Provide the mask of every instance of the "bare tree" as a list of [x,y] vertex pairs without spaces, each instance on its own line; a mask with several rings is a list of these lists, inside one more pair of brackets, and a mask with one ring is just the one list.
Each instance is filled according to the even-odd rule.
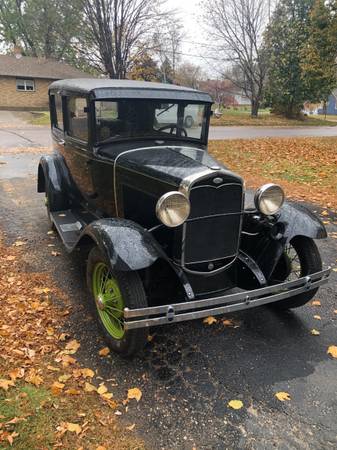
[[184,36],[184,31],[182,23],[176,16],[175,11],[172,11],[163,18],[163,20],[157,22],[154,33],[152,37],[153,44],[153,52],[157,57],[159,59],[162,76],[164,82],[172,81],[175,78],[177,66],[180,58],[180,52],[181,42]]
[[200,81],[203,77],[202,71],[200,67],[189,62],[184,62],[178,66],[175,72],[175,77],[174,81],[178,84],[184,86],[190,87],[195,89],[199,88]]
[[262,38],[263,32],[267,23],[268,9],[268,0],[209,0],[204,7],[204,18],[208,26],[210,33],[217,45],[217,53],[223,54],[224,59],[231,61],[231,65],[223,71],[224,78],[228,79],[234,83],[251,101],[251,116],[257,117],[261,101],[263,97],[264,86],[266,77],[266,60],[265,51],[263,47]]
[[77,44],[77,50],[79,55],[87,60],[100,71],[105,73],[111,78],[123,79],[130,68],[131,62],[136,58],[137,54],[143,46],[141,45],[152,28],[154,19],[161,15],[157,10],[161,4],[161,0],[83,0],[83,8],[85,17],[83,27],[83,33]]

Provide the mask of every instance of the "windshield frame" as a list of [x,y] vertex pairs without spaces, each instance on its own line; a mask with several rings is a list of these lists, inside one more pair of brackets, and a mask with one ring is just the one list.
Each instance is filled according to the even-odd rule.
[[[93,144],[96,146],[100,146],[113,143],[142,141],[146,140],[153,141],[173,141],[186,142],[198,144],[207,145],[212,102],[193,100],[150,98],[141,99],[133,98],[122,98],[108,97],[110,98],[91,99],[91,104],[92,118],[91,123],[93,130],[92,137],[93,135]],[[164,136],[149,135],[147,136],[131,136],[110,137],[103,141],[98,140],[97,132],[96,113],[96,107],[95,102],[98,101],[117,102],[123,100],[127,100],[133,102],[140,101],[159,102],[161,101],[167,103],[177,103],[180,109],[181,104],[196,105],[201,105],[205,106],[203,123],[201,127],[201,133],[200,138],[187,137],[178,135],[172,135],[168,133]]]

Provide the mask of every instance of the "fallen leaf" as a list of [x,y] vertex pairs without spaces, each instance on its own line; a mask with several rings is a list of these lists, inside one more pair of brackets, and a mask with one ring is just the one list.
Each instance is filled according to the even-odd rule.
[[335,272],[337,272],[337,268],[335,268],[331,269]]
[[107,400],[110,400],[113,396],[113,394],[108,392],[106,393],[104,393],[100,395],[101,397]]
[[37,387],[42,384],[43,380],[43,378],[39,375],[37,373],[35,369],[30,369],[29,373],[28,374],[25,378],[25,381],[36,386]]
[[10,377],[14,382],[17,378],[23,378],[24,376],[25,371],[24,368],[17,368],[8,373]]
[[337,346],[332,345],[331,347],[330,345],[327,351],[327,353],[331,355],[333,358],[337,358]]
[[87,382],[85,382],[84,389],[85,392],[90,392],[97,391],[97,388],[93,385]]
[[6,260],[11,261],[15,260],[17,258],[13,255],[9,255],[11,256],[7,256]]
[[97,393],[101,395],[102,394],[106,393],[108,391],[107,387],[103,384],[97,389]]
[[61,341],[64,341],[68,339],[69,338],[69,334],[65,333],[61,333],[58,339]]
[[232,400],[228,402],[228,406],[233,409],[241,409],[243,406],[243,402],[240,400]]
[[70,379],[71,377],[71,375],[69,374],[64,374],[60,376],[59,375],[58,380],[59,382],[64,383]]
[[106,447],[100,445],[95,449],[98,450],[107,450]]
[[81,431],[81,426],[78,424],[67,422],[66,424],[67,430],[71,432],[75,432],[78,435]]
[[138,403],[139,402],[142,396],[142,393],[140,389],[138,388],[132,388],[128,390],[128,393],[127,398],[130,399],[136,399]]
[[110,351],[109,347],[105,347],[103,348],[98,352],[100,356],[107,356],[110,352]]
[[234,326],[234,322],[230,319],[224,319],[223,321],[222,319],[222,324],[225,326]]
[[127,430],[132,431],[134,430],[135,426],[135,424],[133,424],[131,425],[126,427]]
[[312,329],[311,332],[312,335],[316,336],[320,335],[320,331],[316,330],[317,329]]
[[321,320],[321,316],[319,315],[314,315],[313,318],[317,320]]
[[80,347],[80,343],[75,339],[73,339],[66,344],[65,349],[69,351],[70,354],[72,354],[76,353],[79,347]]
[[208,325],[212,325],[212,324],[217,322],[217,319],[212,316],[210,316],[206,318],[203,320],[203,324],[204,323]]
[[327,216],[330,214],[325,210],[321,212],[321,215],[323,216]]
[[56,251],[52,251],[51,254],[52,256],[56,257],[60,255],[61,255],[61,253]]
[[56,395],[60,394],[63,389],[65,385],[64,384],[57,381],[56,381],[52,384],[51,389],[52,393],[55,395]]
[[0,388],[4,389],[6,392],[10,386],[15,386],[14,382],[13,380],[1,379],[0,380]]
[[275,395],[278,400],[282,402],[285,401],[289,401],[291,399],[289,393],[281,391],[279,393],[278,391]]
[[22,246],[26,244],[24,241],[15,241],[13,245],[17,247]]
[[77,389],[71,388],[69,389],[68,389],[64,392],[68,395],[79,395],[82,393]]
[[337,308],[335,311],[334,309],[334,314],[337,314]]
[[93,378],[95,374],[93,370],[88,368],[85,368],[81,369],[82,376],[85,378]]
[[320,300],[314,300],[310,303],[314,306],[321,306],[321,304]]
[[63,367],[67,367],[71,364],[75,364],[76,362],[76,360],[69,355],[65,354],[67,355],[62,355],[62,363]]

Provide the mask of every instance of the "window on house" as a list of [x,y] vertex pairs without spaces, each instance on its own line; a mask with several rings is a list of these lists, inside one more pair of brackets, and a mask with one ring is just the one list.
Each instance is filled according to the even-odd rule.
[[16,79],[16,89],[19,91],[35,91],[35,84],[34,80],[28,79]]
[[69,131],[68,129],[69,135],[70,135],[83,141],[88,141],[88,121],[87,106],[87,102],[86,98],[76,97],[69,97],[67,105],[68,107]]

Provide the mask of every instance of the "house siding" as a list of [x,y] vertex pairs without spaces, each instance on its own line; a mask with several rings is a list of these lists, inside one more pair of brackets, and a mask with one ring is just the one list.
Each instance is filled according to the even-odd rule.
[[17,91],[16,86],[16,77],[10,77],[0,76],[0,109],[15,110],[39,110],[48,108],[48,86],[55,80],[47,79],[34,79],[35,85],[35,91]]

